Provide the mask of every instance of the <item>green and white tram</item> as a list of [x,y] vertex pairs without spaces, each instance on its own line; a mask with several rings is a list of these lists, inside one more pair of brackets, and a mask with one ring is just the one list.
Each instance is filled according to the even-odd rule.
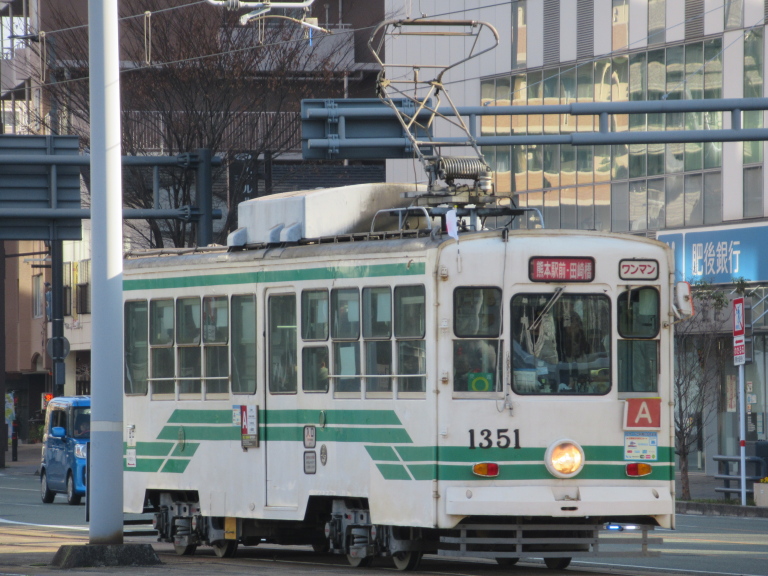
[[[424,212],[416,229],[371,233],[370,217],[380,209],[401,202],[405,185],[374,185],[276,195],[240,205],[241,228],[230,236],[230,248],[129,257],[124,266],[125,362],[125,512],[153,511],[161,540],[172,542],[181,555],[208,544],[222,557],[262,541],[312,546],[348,556],[353,566],[390,555],[399,569],[414,569],[423,553],[488,557],[510,564],[523,557],[544,557],[549,567],[565,567],[573,556],[598,554],[607,525],[674,527],[674,439],[672,421],[673,322],[688,304],[689,293],[674,284],[671,250],[655,240],[595,232],[496,229],[447,234]],[[381,216],[413,217],[413,212],[385,212]]]

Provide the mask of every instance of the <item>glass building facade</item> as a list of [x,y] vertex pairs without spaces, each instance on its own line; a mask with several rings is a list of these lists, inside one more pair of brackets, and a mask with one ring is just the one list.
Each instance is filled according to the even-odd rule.
[[[651,232],[665,229],[718,224],[723,221],[722,143],[707,143],[593,146],[549,145],[519,145],[482,148],[496,175],[496,191],[501,194],[513,193],[519,206],[536,207],[542,212],[546,228],[592,229],[621,232]],[[481,80],[481,104],[488,106],[555,104],[595,102],[723,98],[723,40],[722,36],[675,45],[656,47],[551,68],[521,70]],[[558,134],[597,130],[595,116],[540,115],[483,117],[481,135]],[[722,112],[670,114],[630,114],[610,116],[612,132],[717,129],[723,128]],[[743,143],[744,218],[763,217],[763,142]],[[764,41],[762,27],[744,33],[744,97],[762,96]],[[742,125],[746,128],[762,127],[763,112],[744,112]],[[520,225],[540,226],[536,216]]]

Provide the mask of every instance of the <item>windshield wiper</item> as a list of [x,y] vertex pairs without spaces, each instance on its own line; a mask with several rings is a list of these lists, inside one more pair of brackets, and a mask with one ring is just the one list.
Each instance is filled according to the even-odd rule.
[[562,295],[565,289],[565,285],[561,287],[557,287],[553,295],[541,311],[532,324],[528,329],[529,332],[532,332],[539,327],[544,317],[552,308]]

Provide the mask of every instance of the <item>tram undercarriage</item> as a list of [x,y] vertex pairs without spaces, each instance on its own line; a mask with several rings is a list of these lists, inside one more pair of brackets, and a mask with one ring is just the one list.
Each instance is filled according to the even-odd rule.
[[[513,565],[523,558],[543,558],[548,568],[564,569],[574,557],[639,555],[652,556],[659,554],[648,549],[650,544],[660,544],[662,539],[649,537],[648,533],[654,529],[647,518],[623,519],[619,523],[600,518],[468,517],[451,530],[376,525],[371,522],[366,499],[338,499],[316,498],[311,501],[303,522],[239,518],[206,517],[202,515],[194,493],[175,494],[161,493],[153,496],[154,526],[158,533],[158,541],[173,543],[178,555],[192,555],[201,544],[211,546],[219,557],[234,557],[239,545],[255,546],[262,542],[284,545],[311,545],[315,551],[346,555],[352,567],[368,566],[376,557],[391,557],[398,570],[413,570],[417,568],[424,553],[450,557],[494,558],[499,564]],[[614,551],[605,548],[612,545],[631,546],[632,550]]]

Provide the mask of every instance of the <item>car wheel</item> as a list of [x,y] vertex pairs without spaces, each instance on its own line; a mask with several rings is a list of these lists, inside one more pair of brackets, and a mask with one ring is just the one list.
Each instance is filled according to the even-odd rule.
[[67,499],[67,503],[70,505],[76,505],[80,504],[81,496],[75,493],[74,479],[72,473],[70,472],[67,477],[67,493],[66,491]]
[[55,493],[48,488],[47,481],[47,476],[44,470],[41,474],[41,497],[43,503],[52,503],[55,497]]

